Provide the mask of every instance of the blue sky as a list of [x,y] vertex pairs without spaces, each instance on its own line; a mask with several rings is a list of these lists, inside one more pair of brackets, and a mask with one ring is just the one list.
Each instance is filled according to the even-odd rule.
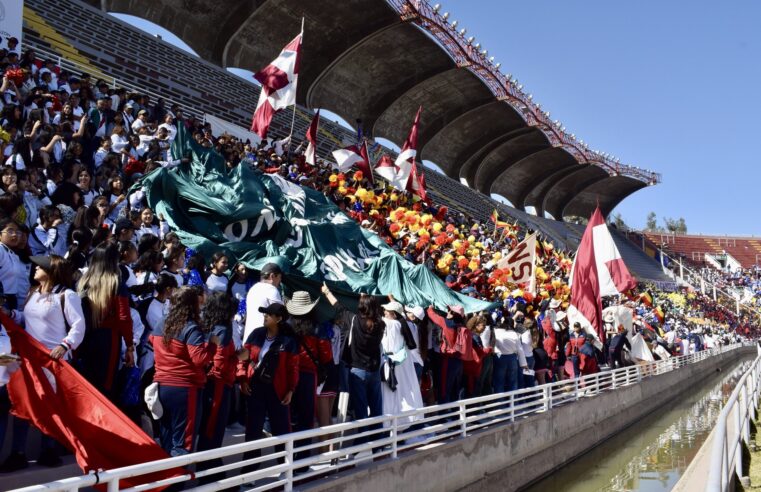
[[[761,1],[713,2],[702,0],[671,2],[644,0],[636,2],[534,0],[521,2],[451,0],[442,4],[442,12],[450,11],[450,21],[459,20],[458,29],[464,27],[501,63],[503,72],[513,74],[533,97],[571,132],[591,146],[619,157],[621,161],[663,173],[663,184],[641,190],[628,198],[616,209],[630,225],[641,228],[650,209],[660,217],[684,217],[691,233],[761,235],[757,197],[761,172],[758,153],[753,151],[761,126],[761,99],[758,92],[761,80]],[[162,29],[143,21],[137,25],[151,33],[160,32],[166,41],[178,43]]]

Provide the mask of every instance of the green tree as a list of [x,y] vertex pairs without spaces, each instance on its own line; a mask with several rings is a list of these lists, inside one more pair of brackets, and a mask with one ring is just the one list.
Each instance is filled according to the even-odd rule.
[[611,224],[615,225],[616,229],[622,230],[626,229],[626,224],[623,218],[620,213],[617,213],[611,217]]
[[664,219],[665,229],[670,232],[674,233],[683,234],[687,234],[687,228],[685,219],[683,217],[677,218],[679,219],[666,217]]
[[659,229],[657,225],[657,217],[654,211],[650,211],[647,216],[645,229],[648,231],[656,231]]

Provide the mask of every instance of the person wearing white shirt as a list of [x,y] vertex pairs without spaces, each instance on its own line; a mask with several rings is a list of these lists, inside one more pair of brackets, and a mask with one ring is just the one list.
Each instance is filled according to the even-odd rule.
[[211,272],[206,281],[206,289],[211,292],[217,291],[222,292],[227,292],[228,279],[224,272],[226,272],[228,268],[228,257],[222,252],[217,252],[212,255],[210,263],[211,265]]
[[109,138],[102,138],[100,146],[94,154],[93,158],[96,169],[100,166],[107,155],[111,152],[112,144],[112,140]]
[[131,125],[133,133],[138,133],[140,129],[146,126],[148,117],[148,113],[144,108],[138,112],[138,116],[134,120]]
[[168,139],[170,142],[174,140],[176,136],[177,132],[177,128],[174,123],[174,119],[171,114],[167,114],[163,123],[158,126],[158,130],[164,129],[167,131]]
[[111,148],[113,152],[117,153],[121,153],[129,143],[124,128],[121,126],[117,126],[110,137],[111,141]]
[[161,333],[164,321],[169,311],[169,298],[173,292],[177,287],[176,279],[171,275],[159,275],[156,281],[156,295],[141,302],[138,306],[138,311],[143,310],[145,323],[143,335],[137,347],[138,359],[138,366],[142,375],[154,366],[154,354],[152,345],[149,340],[152,333]]
[[509,320],[507,325],[499,325],[495,331],[495,351],[496,357],[494,371],[494,393],[501,393],[507,391],[513,391],[519,389],[519,384],[521,374],[520,369],[527,368],[527,364],[521,341],[520,336],[515,330],[512,324],[512,320]]
[[[246,297],[246,320],[243,333],[236,334],[236,337],[244,343],[255,329],[264,326],[264,315],[258,311],[260,307],[266,307],[274,303],[278,303],[283,304],[282,298],[279,288],[282,278],[282,270],[276,263],[268,263],[261,268],[260,281],[252,286]],[[240,345],[236,342],[236,346]]]
[[70,263],[59,256],[32,256],[30,259],[35,266],[34,279],[40,284],[32,292],[23,309],[23,318],[27,333],[51,351],[50,355],[52,359],[69,358],[72,351],[78,348],[85,336],[86,325],[79,296],[72,290],[73,280]]
[[29,236],[28,244],[33,255],[48,255],[55,254],[59,256],[65,256],[67,250],[67,246],[62,224],[61,212],[55,207],[51,205],[46,206],[39,210],[39,215],[38,224],[32,230]]
[[[134,231],[138,242],[143,235],[147,234],[151,234],[161,239],[169,232],[168,222],[161,220],[158,226],[154,224],[154,214],[150,208],[144,208],[140,214],[141,223],[139,228]],[[132,208],[134,209],[138,208],[131,201]],[[141,190],[137,193],[141,193],[141,199],[143,194]]]

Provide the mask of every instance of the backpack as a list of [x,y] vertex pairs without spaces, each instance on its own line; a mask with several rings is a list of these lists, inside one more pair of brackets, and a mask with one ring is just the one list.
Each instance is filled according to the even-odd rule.
[[470,361],[474,360],[472,333],[464,326],[455,327],[456,333],[456,337],[454,345],[450,345],[444,333],[442,333],[442,339],[440,349],[442,354],[449,356],[457,357],[464,361]]

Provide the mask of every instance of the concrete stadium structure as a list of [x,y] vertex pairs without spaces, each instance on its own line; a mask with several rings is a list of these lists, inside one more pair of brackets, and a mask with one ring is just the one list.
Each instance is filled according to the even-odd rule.
[[177,34],[204,59],[219,66],[257,70],[266,65],[298,31],[302,16],[305,20],[305,37],[299,80],[298,102],[306,107],[328,109],[351,123],[361,118],[365,132],[401,144],[409,127],[400,123],[411,119],[418,106],[423,105],[419,142],[421,158],[434,162],[450,177],[467,181],[468,185],[487,195],[494,193],[507,197],[517,209],[534,206],[540,216],[546,211],[557,219],[570,216],[589,216],[598,201],[606,215],[628,195],[661,179],[658,174],[619,164],[586,147],[549,120],[549,116],[524,93],[521,86],[502,75],[477,46],[473,46],[434,7],[417,0],[350,0],[339,2],[284,0],[232,0],[214,3],[195,0],[85,0],[89,4],[104,11],[130,14],[145,18]]

